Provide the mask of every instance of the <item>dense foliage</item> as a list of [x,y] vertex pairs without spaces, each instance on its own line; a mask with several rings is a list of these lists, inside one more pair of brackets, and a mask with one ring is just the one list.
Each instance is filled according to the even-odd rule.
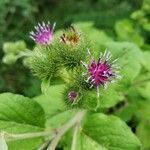
[[[56,149],[73,150],[96,150],[100,149],[117,150],[138,150],[142,149],[146,150],[150,149],[150,145],[149,141],[150,137],[150,60],[150,4],[149,0],[125,0],[121,1],[117,0],[107,1],[109,0],[84,0],[80,1],[70,0],[57,1],[53,0],[35,1],[26,0],[20,1],[17,0],[13,1],[0,1],[0,11],[1,9],[0,23],[2,28],[0,57],[1,57],[0,68],[0,89],[2,94],[0,94],[0,149],[7,150],[7,144],[10,150],[17,150],[23,149],[27,150],[34,149],[45,149],[52,146],[56,141],[57,137],[61,137]],[[98,61],[100,52],[104,52],[106,48],[112,55],[112,61],[119,57],[116,63],[120,67],[119,71],[120,79],[115,79],[116,83],[109,83],[107,89],[103,88],[104,85],[100,78],[97,82],[99,88],[99,92],[90,82],[86,82],[88,77],[83,74],[87,72],[85,65],[89,64],[93,56]],[[29,32],[40,20],[56,22],[56,26],[54,32],[54,40],[48,45],[42,45],[38,43],[34,43],[29,37]],[[107,73],[107,77],[112,75],[111,67]],[[106,68],[102,62],[101,65],[105,68]],[[118,70],[114,70],[115,75]]]

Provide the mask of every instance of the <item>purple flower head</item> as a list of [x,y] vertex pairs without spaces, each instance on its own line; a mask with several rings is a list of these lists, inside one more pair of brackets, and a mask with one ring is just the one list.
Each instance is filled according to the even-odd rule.
[[75,101],[78,95],[78,93],[74,91],[70,91],[68,94],[68,96],[69,100],[73,102],[74,101]]
[[[84,64],[85,65],[87,69],[87,73],[86,74],[88,77],[87,82],[90,83],[91,87],[96,87],[97,89],[101,86],[106,86],[108,82],[112,82],[115,78],[117,78],[121,76],[117,75],[117,70],[119,67],[114,63],[118,60],[117,59],[113,61],[110,61],[111,55],[111,53],[106,51],[102,54],[101,52],[99,59],[97,60],[96,60],[93,58],[91,58],[91,62],[88,65]],[[90,55],[91,55],[89,51],[88,51]]]
[[53,39],[53,35],[55,26],[55,22],[51,28],[50,23],[51,22],[46,23],[42,22],[41,25],[39,22],[38,25],[33,28],[35,28],[35,32],[33,31],[30,32],[30,38],[34,40],[35,42],[39,44],[46,45],[51,43]]

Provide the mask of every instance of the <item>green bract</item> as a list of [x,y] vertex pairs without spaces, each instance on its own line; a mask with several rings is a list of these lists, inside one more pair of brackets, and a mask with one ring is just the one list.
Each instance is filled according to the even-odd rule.
[[58,54],[60,58],[61,62],[64,66],[65,67],[69,69],[73,69],[81,65],[81,61],[85,60],[85,59],[87,55],[87,48],[91,48],[90,47],[89,43],[83,34],[79,31],[74,29],[74,27],[71,28],[71,27],[64,31],[60,37],[60,41],[57,48],[58,50]]
[[39,46],[35,47],[31,55],[32,56],[29,56],[26,60],[26,64],[31,70],[34,75],[38,77],[42,80],[48,79],[58,75],[57,73],[58,69],[61,65],[59,62],[59,57],[58,59],[57,52],[55,46],[56,45],[51,45],[49,46]]

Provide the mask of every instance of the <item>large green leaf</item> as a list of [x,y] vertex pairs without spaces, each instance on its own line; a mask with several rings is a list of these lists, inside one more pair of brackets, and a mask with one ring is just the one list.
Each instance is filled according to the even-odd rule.
[[112,54],[114,58],[119,58],[118,62],[116,63],[121,67],[120,71],[120,75],[121,74],[123,78],[122,77],[122,82],[127,84],[131,82],[137,77],[140,72],[141,66],[142,56],[142,52],[135,44],[127,42],[109,42],[105,44],[105,45]]
[[[109,150],[98,143],[96,143],[98,142],[92,139],[92,138],[85,134],[81,131],[79,129],[76,139],[76,150]],[[65,136],[64,141],[66,142],[62,143],[62,145],[64,149],[65,150],[69,150],[71,149],[72,139],[73,132],[67,132],[69,133]]]
[[[35,101],[23,96],[15,94],[7,93],[3,93],[5,94],[0,94],[0,130],[1,132],[16,133],[22,133],[33,132],[42,131],[45,125],[45,115],[43,110],[40,105],[36,102]],[[42,138],[34,138],[36,139],[20,140],[13,142],[9,142],[9,148],[10,150],[31,149],[37,148],[41,143],[42,142]]]
[[93,140],[95,141],[107,149],[112,150],[140,150],[141,148],[141,144],[140,142],[130,129],[123,121],[118,118],[114,116],[107,116],[103,114],[99,113],[97,114],[93,114],[88,116],[87,120],[83,128],[83,130],[84,134],[85,134]]

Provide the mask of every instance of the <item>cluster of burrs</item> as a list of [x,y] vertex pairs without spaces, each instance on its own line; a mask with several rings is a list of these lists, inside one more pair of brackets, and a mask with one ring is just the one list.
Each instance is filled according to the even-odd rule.
[[[91,54],[89,48],[88,50],[88,58],[90,58],[90,61],[86,64],[85,62],[81,61],[83,65],[86,69],[86,72],[83,74],[85,78],[86,76],[86,81],[90,86],[90,88],[95,88],[97,91],[97,97],[99,97],[100,93],[99,91],[100,87],[106,87],[108,83],[112,82],[121,77],[118,75],[118,71],[119,67],[115,64],[117,60],[118,59],[116,59],[112,61],[111,58],[112,56],[110,52],[106,50],[105,51],[104,53],[101,52],[99,57],[98,60],[94,58]],[[30,37],[38,44],[46,45],[52,43],[55,25],[55,22],[52,27],[51,25],[50,27],[50,22],[46,23],[45,24],[44,22],[40,24],[40,23],[36,26],[35,27],[35,32],[30,32]],[[68,31],[70,32],[63,33],[61,37],[60,35],[60,42],[74,46],[74,44],[78,43],[80,39],[80,34],[77,32],[76,31],[73,26],[71,26]],[[76,101],[76,100],[78,96],[78,92],[74,91],[70,91],[68,94],[68,99],[72,102]]]

